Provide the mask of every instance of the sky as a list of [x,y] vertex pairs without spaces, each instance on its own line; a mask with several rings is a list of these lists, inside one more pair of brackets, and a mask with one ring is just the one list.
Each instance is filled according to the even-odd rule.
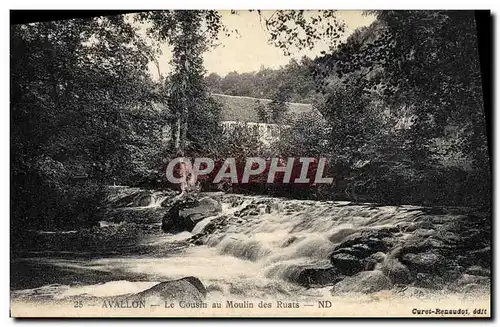
[[[222,22],[230,30],[238,29],[239,34],[234,33],[230,36],[226,36],[221,32],[219,39],[220,45],[207,51],[204,55],[204,64],[208,75],[213,72],[223,76],[230,72],[235,71],[239,73],[257,71],[262,67],[278,68],[287,64],[291,58],[299,59],[305,55],[314,59],[321,51],[328,50],[330,43],[326,41],[317,42],[315,48],[311,50],[307,49],[293,52],[290,56],[285,56],[282,50],[268,43],[268,35],[260,21],[257,12],[240,11],[236,14],[232,14],[228,11],[221,11]],[[369,25],[375,20],[373,16],[362,15],[362,11],[337,11],[337,17],[345,22],[346,30],[341,39],[346,39],[356,28]],[[161,45],[162,54],[159,58],[160,70],[165,77],[170,71],[169,63],[172,58],[171,50],[168,45]],[[158,77],[156,66],[151,62],[149,68],[154,79]],[[264,16],[269,17],[273,11],[262,11]]]

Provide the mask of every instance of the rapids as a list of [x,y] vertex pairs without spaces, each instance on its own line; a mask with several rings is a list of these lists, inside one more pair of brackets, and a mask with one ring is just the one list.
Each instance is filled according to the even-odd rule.
[[[148,191],[125,187],[111,187],[100,226],[89,230],[65,232],[39,231],[33,233],[39,248],[22,251],[11,259],[11,271],[15,271],[11,278],[11,296],[18,299],[62,299],[74,296],[110,296],[140,292],[162,281],[191,276],[199,278],[208,289],[208,299],[260,299],[299,300],[317,299],[329,296],[331,287],[305,288],[293,282],[304,267],[321,267],[330,264],[329,257],[336,246],[353,233],[385,227],[400,227],[415,224],[425,213],[424,208],[416,206],[380,206],[372,204],[355,204],[339,201],[312,201],[217,193],[205,194],[221,202],[223,211],[217,216],[201,220],[190,233],[167,234],[160,232],[161,218],[167,211],[160,204],[173,193],[158,191]],[[224,216],[228,224],[223,228],[206,235],[202,245],[193,245],[190,241],[194,235],[202,233],[210,223]],[[451,219],[467,209],[450,209],[446,216]],[[403,231],[397,235],[403,240],[412,234]]]

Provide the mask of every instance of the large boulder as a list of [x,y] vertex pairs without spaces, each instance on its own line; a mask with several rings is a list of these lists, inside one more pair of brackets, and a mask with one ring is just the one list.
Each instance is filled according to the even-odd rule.
[[330,259],[333,266],[339,270],[343,274],[348,275],[353,275],[360,271],[364,270],[364,261],[361,259],[351,254],[345,253],[339,252],[341,253],[335,253],[331,255]]
[[376,259],[371,257],[374,254],[380,252],[385,252],[393,246],[393,235],[396,230],[382,228],[380,229],[368,230],[353,234],[348,237],[335,248],[330,257],[332,265],[338,269],[342,273],[346,275],[353,275],[361,271],[373,269],[377,262]]
[[315,287],[319,287],[330,286],[335,284],[345,277],[340,274],[339,270],[334,267],[321,267],[319,268],[306,268],[301,271],[298,275],[296,282],[301,285],[308,288]]
[[176,233],[184,231],[192,231],[198,222],[208,217],[216,215],[222,210],[220,203],[213,199],[206,197],[199,200],[189,199],[180,200],[170,205],[170,208],[164,216],[162,220],[162,231],[169,233]]
[[197,202],[195,206],[191,207],[184,208],[179,211],[179,216],[184,219],[190,219],[195,225],[199,221],[207,217],[213,216],[217,214],[222,211],[221,204],[216,200],[212,199],[208,197],[204,197]]
[[177,280],[162,282],[146,290],[136,294],[133,298],[156,299],[163,301],[186,301],[199,302],[204,300],[207,294],[207,290],[198,278],[190,276]]
[[433,251],[427,251],[429,252],[415,253],[409,253],[402,256],[401,262],[405,264],[411,271],[426,273],[436,272],[444,269],[443,265],[446,261],[443,256]]
[[396,258],[389,254],[381,263],[381,271],[390,279],[393,284],[408,284],[411,280],[410,273],[409,269]]
[[383,290],[391,289],[392,285],[390,281],[382,272],[378,270],[372,271],[363,271],[353,276],[346,277],[341,281],[334,285],[331,293],[346,293],[353,292],[366,293],[370,293],[377,292]]

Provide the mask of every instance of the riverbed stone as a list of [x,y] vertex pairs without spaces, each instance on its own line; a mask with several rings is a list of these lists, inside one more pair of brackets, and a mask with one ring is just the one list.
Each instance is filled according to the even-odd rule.
[[346,293],[350,292],[371,293],[389,289],[392,287],[392,283],[390,281],[382,272],[378,270],[372,271],[363,271],[353,276],[346,277],[341,281],[334,285],[332,289],[332,293]]
[[207,294],[207,290],[201,281],[195,277],[191,276],[180,279],[171,281],[162,282],[146,290],[135,295],[134,298],[149,299],[158,299],[162,301],[183,301],[200,302],[204,300]]
[[351,254],[345,253],[336,253],[331,256],[331,261],[332,265],[338,269],[342,273],[346,275],[353,275],[358,272],[363,270],[364,266],[364,262],[359,258]]
[[411,280],[411,276],[408,267],[403,264],[396,258],[390,255],[383,260],[381,267],[381,271],[390,279],[393,284],[408,284]]
[[298,284],[308,288],[315,287],[319,287],[330,286],[335,284],[344,278],[344,277],[337,268],[333,267],[322,267],[320,268],[306,268],[301,271],[298,276],[296,281]]
[[419,272],[433,272],[442,270],[445,262],[445,258],[443,256],[432,251],[420,253],[410,253],[403,255],[403,256],[401,261],[411,270]]
[[208,197],[204,197],[199,200],[196,204],[190,207],[184,208],[179,211],[179,216],[184,219],[189,219],[195,223],[199,221],[208,217],[216,215],[223,210],[222,209],[221,204],[216,200],[212,199]]
[[162,220],[162,229],[164,232],[175,233],[186,231],[192,231],[198,222],[208,217],[214,216],[220,213],[222,210],[221,204],[217,201],[208,197],[205,197],[199,200],[187,199],[186,201],[182,200],[173,203],[168,211],[164,216]]
[[374,253],[380,252],[384,253],[393,246],[393,238],[394,232],[399,230],[396,228],[382,228],[363,231],[349,236],[334,249],[330,257],[331,263],[345,275],[353,275],[361,271],[374,269],[377,263],[379,263],[376,259],[371,257]]

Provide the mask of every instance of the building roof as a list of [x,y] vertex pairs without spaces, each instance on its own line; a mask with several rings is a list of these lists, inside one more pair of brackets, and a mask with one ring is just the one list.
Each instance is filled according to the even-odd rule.
[[[222,120],[225,121],[258,122],[258,116],[255,109],[257,100],[258,101],[263,104],[268,104],[273,100],[241,96],[234,96],[219,94],[210,94],[214,99],[222,105]],[[313,110],[312,105],[299,103],[288,103],[289,107],[289,112],[297,115],[303,113],[309,112]]]

